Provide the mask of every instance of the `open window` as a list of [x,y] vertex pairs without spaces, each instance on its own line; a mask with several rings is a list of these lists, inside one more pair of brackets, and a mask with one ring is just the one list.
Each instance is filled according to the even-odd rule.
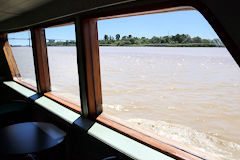
[[[7,54],[6,56],[9,62],[7,63],[11,64],[11,68],[13,69],[13,73],[12,73],[14,80],[24,84],[33,89],[36,90],[37,84],[36,86],[36,81],[34,65],[33,55],[31,38],[31,34],[29,30],[25,31],[13,33],[8,34],[8,41],[10,45],[6,53]],[[5,46],[7,49],[7,44]]]
[[[144,134],[151,137],[156,140],[166,143],[186,151],[194,155],[201,157],[215,157],[225,159],[238,159],[240,151],[240,139],[236,136],[240,134],[239,120],[240,88],[240,71],[238,66],[215,32],[202,15],[196,10],[190,10],[186,11],[181,11],[116,18],[107,17],[108,19],[101,18],[98,22],[98,31],[101,67],[103,110],[103,114],[109,119],[128,128]],[[137,137],[146,143],[147,140]],[[121,127],[115,127],[113,128],[120,129]]]

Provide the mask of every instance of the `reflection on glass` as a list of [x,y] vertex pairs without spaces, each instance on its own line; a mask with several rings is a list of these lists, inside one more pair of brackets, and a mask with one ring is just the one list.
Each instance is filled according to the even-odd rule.
[[30,31],[26,31],[22,32],[12,33],[8,34],[8,39],[11,46],[12,51],[20,73],[21,74],[21,78],[18,79],[21,80],[31,85],[36,87],[36,81],[34,65],[32,47],[31,40],[31,36]]

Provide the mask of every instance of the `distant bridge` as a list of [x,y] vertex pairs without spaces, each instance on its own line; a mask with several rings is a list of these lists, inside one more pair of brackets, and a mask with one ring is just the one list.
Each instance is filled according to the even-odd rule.
[[[70,41],[74,41],[75,43],[76,40],[62,39],[46,39],[46,41],[50,42],[54,42],[58,41],[63,42]],[[27,40],[30,47],[31,45],[31,38],[8,38],[8,40]]]

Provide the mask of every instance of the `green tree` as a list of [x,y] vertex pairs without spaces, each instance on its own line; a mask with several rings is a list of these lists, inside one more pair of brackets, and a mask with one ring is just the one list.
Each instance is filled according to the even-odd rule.
[[127,38],[128,37],[124,36],[123,35],[122,40],[126,40]]
[[109,38],[108,35],[105,34],[104,36],[104,40],[107,41],[108,41]]
[[202,39],[198,36],[193,38],[192,37],[192,42],[195,43],[201,43],[202,41]]
[[115,37],[118,42],[120,39],[120,34],[116,34],[116,35]]
[[182,43],[191,43],[192,39],[191,38],[188,34],[183,34],[182,37],[183,35],[183,39]]
[[163,37],[162,38],[162,42],[160,43],[171,43],[171,38],[169,36],[165,36]]
[[154,36],[149,40],[151,44],[152,43],[155,44],[160,43],[160,38],[155,36]]
[[211,43],[211,41],[207,39],[202,39],[202,43],[207,43],[205,44],[210,43]]
[[109,41],[111,42],[115,42],[115,41],[113,36],[109,36]]
[[135,44],[135,40],[136,39],[132,38],[129,40],[131,44]]
[[140,43],[145,44],[149,43],[148,42],[148,38],[144,37],[141,37],[140,42]]

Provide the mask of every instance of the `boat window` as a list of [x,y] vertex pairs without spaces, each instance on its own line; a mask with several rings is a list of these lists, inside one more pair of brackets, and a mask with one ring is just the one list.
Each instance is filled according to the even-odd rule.
[[75,38],[75,25],[66,25],[64,26],[47,28],[45,29],[48,57],[50,74],[52,93],[59,98],[74,104],[80,106],[79,82],[78,75],[77,64]]
[[30,31],[22,31],[24,32],[20,32],[12,33],[8,34],[8,40],[12,50],[13,55],[17,65],[20,75],[16,76],[17,80],[25,82],[35,87],[36,87],[36,81],[34,65],[33,55],[31,39],[31,35]]
[[98,31],[101,68],[103,108],[103,112],[119,123],[133,129],[159,140],[175,146],[192,154],[202,157],[215,157],[227,160],[231,160],[238,159],[240,155],[240,116],[240,78],[240,71],[238,66],[232,57],[210,25],[198,11],[193,10],[153,14],[101,20],[98,21]]

